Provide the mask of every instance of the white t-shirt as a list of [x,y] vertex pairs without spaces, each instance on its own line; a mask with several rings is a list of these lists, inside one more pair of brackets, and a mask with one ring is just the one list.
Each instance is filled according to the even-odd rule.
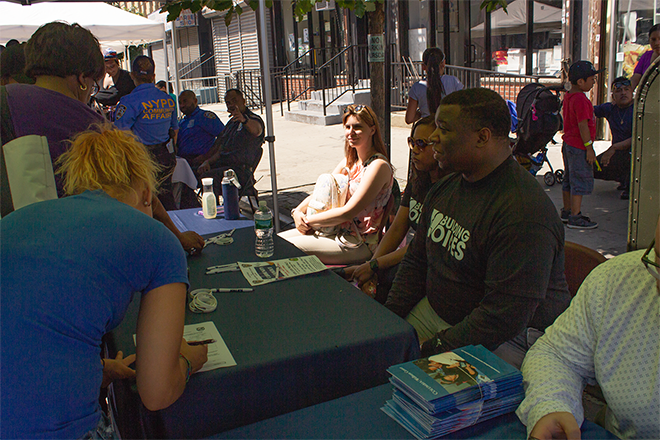
[[[414,84],[409,91],[409,98],[417,101],[419,109],[423,117],[429,116],[430,114],[428,107],[427,96],[427,82],[425,79]],[[444,90],[442,98],[451,93],[460,90],[464,88],[463,84],[455,77],[451,75],[442,75],[441,79]]]

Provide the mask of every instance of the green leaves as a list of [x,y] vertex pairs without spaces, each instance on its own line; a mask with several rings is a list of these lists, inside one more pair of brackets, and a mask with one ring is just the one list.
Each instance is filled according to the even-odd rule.
[[[212,10],[221,11],[227,11],[225,18],[225,23],[228,27],[235,15],[238,16],[243,12],[239,6],[235,6],[232,0],[174,0],[163,5],[160,12],[168,12],[167,21],[173,21],[180,15],[183,10],[189,9],[194,13],[199,11],[205,6]],[[354,11],[355,15],[360,18],[366,13],[376,11],[376,3],[382,3],[386,0],[336,0],[339,7]],[[306,14],[314,10],[314,4],[324,0],[291,0],[292,7],[294,14],[298,20],[304,18]],[[244,0],[252,10],[257,11],[259,6],[259,0]],[[506,8],[506,0],[487,0],[482,3],[482,10],[486,4],[502,4]],[[272,8],[273,0],[265,0],[266,7]],[[497,6],[492,6],[493,9]]]
[[480,4],[480,9],[484,9],[489,13],[495,11],[500,5],[504,11],[508,14],[507,7],[507,1],[505,0],[485,0]]

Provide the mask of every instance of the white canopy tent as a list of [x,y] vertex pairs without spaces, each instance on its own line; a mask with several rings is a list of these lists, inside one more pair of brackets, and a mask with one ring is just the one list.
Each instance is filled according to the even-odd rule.
[[89,30],[96,36],[104,48],[111,47],[119,51],[124,51],[125,46],[142,44],[163,39],[164,31],[162,23],[155,22],[105,3],[97,2],[86,3],[82,2],[49,2],[35,3],[28,6],[2,1],[0,5],[0,44],[4,44],[9,40],[27,41],[30,37],[41,25],[54,21],[64,21],[68,23],[77,23]]
[[[491,14],[491,31],[492,35],[501,35],[522,34],[526,33],[527,19],[527,5],[525,0],[515,0],[507,6],[508,13],[504,12],[503,9],[499,9]],[[561,30],[562,9],[551,6],[538,2],[534,2],[534,8],[533,15],[535,32],[540,32],[548,30]],[[483,37],[484,33],[484,22],[471,28],[471,33],[472,37]]]

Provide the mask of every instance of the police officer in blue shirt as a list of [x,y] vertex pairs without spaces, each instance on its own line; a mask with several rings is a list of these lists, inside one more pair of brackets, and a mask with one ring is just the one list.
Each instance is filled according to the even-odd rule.
[[210,111],[205,111],[199,108],[195,93],[189,90],[184,90],[179,96],[179,105],[184,116],[179,123],[179,130],[177,143],[178,149],[178,156],[186,159],[194,171],[203,162],[210,157],[209,153],[217,137],[224,130],[224,125],[214,112]]
[[131,75],[136,87],[130,94],[122,97],[117,107],[115,115],[115,125],[121,129],[130,129],[148,149],[163,169],[158,177],[161,184],[159,198],[165,209],[170,210],[176,209],[172,192],[172,175],[176,162],[174,153],[169,151],[167,144],[171,137],[176,143],[176,137],[178,126],[175,101],[167,94],[157,89],[154,83],[155,79],[155,63],[150,57],[140,55],[133,62]]

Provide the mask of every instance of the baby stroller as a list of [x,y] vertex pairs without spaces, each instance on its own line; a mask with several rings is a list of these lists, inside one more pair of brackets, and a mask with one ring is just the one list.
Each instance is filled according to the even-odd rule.
[[513,146],[514,158],[534,176],[546,162],[551,170],[544,174],[544,182],[548,187],[563,181],[564,171],[560,169],[555,170],[547,157],[547,143],[555,143],[553,138],[556,133],[563,128],[563,121],[560,113],[561,103],[558,92],[564,87],[547,87],[537,83],[531,83],[524,87],[518,94],[516,106],[519,117],[516,131],[517,137]]

